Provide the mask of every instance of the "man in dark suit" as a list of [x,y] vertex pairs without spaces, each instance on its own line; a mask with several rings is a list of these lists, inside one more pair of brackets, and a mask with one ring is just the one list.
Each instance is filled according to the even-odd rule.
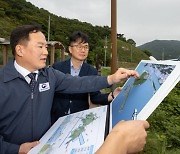
[[[70,41],[69,46],[69,53],[71,54],[71,58],[67,60],[60,62],[55,63],[53,66],[56,69],[66,74],[70,74],[73,76],[86,76],[97,75],[98,73],[96,69],[92,66],[83,61],[87,60],[86,59],[88,55],[89,49],[89,39],[87,35],[80,31],[76,31],[70,36],[69,41]],[[90,94],[90,101],[94,103],[95,104],[107,105],[108,104],[112,101],[113,97],[112,93],[103,94],[99,91],[90,93],[72,94],[63,94],[61,93],[55,94],[52,110],[52,120],[53,124],[59,117],[72,113],[73,113],[87,109],[89,109],[89,97],[88,97]],[[116,96],[120,90],[120,88],[118,88],[114,91],[114,95]]]

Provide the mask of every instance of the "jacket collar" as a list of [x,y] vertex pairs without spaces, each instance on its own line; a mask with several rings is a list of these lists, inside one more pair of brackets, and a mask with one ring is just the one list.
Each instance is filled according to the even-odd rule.
[[3,81],[6,82],[10,81],[16,78],[20,78],[18,77],[23,78],[25,78],[15,69],[14,64],[14,60],[13,60],[9,62],[5,65],[5,66],[3,70]]
[[[8,82],[17,78],[21,78],[24,79],[24,77],[18,72],[14,66],[14,60],[12,60],[8,62],[5,66],[3,70],[3,80],[4,82]],[[47,73],[46,73],[44,68],[39,70],[39,76],[41,74],[45,76],[47,76]]]
[[[88,64],[85,62],[83,62],[79,73],[79,76],[86,76],[88,69]],[[71,69],[70,71],[71,67],[70,68],[71,64],[71,59],[68,59],[65,67],[65,72],[70,74],[70,73]]]
[[[81,67],[81,69],[79,73],[79,76],[83,76],[87,75],[87,73],[89,69],[89,65],[85,62],[84,61]],[[63,68],[63,71],[66,75],[66,73],[70,74],[70,65],[71,67],[70,59],[69,59],[65,61],[65,64]]]

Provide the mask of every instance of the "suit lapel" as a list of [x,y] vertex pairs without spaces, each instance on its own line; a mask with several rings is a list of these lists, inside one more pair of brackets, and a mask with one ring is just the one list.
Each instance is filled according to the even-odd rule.
[[69,60],[65,61],[64,69],[64,73],[67,74],[67,73],[70,74],[70,59],[67,59]]
[[84,62],[83,62],[79,75],[80,76],[87,76],[88,72],[87,74],[88,70],[88,65]]

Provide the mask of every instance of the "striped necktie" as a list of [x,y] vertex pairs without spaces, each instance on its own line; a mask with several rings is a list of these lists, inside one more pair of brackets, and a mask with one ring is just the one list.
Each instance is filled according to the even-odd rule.
[[34,90],[34,86],[35,88],[36,81],[35,76],[36,78],[36,73],[31,73],[29,74],[28,75],[28,76],[31,80],[29,86],[30,84],[31,92],[35,91]]

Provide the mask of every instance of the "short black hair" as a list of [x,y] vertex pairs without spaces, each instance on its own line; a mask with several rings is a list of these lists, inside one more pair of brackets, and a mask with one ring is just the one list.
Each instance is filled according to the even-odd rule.
[[89,36],[86,34],[80,31],[74,31],[69,38],[69,45],[70,45],[74,42],[79,41],[77,40],[81,40],[81,43],[89,43]]
[[24,25],[19,27],[18,27],[14,29],[11,33],[10,39],[10,43],[12,51],[12,54],[15,55],[15,48],[18,43],[20,43],[20,41],[27,40],[29,40],[29,34],[31,33],[35,33],[43,30],[41,28],[39,25]]

